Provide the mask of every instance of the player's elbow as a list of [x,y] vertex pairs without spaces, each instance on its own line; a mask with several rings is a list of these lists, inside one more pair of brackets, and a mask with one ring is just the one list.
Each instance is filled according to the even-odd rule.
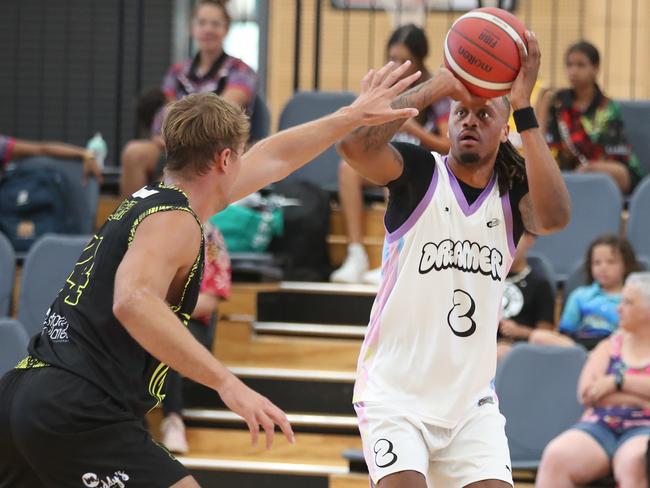
[[113,314],[118,321],[126,328],[128,329],[132,324],[137,322],[136,318],[139,310],[142,310],[142,292],[135,290],[134,291],[123,293],[116,293],[112,309]]
[[571,211],[568,205],[567,209],[561,208],[547,215],[541,216],[539,218],[540,230],[539,234],[549,234],[561,231],[569,224]]
[[361,155],[361,147],[359,143],[352,138],[355,136],[349,135],[340,140],[336,145],[336,149],[338,153],[341,157],[347,161],[360,159]]

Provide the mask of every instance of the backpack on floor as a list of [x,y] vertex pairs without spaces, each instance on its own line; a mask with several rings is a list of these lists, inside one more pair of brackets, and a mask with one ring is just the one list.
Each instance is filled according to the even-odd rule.
[[330,208],[330,200],[329,193],[311,182],[303,181],[284,181],[273,185],[272,192],[296,203],[283,207],[284,221],[284,233],[272,241],[269,250],[278,256],[283,264],[284,279],[299,281],[327,281],[331,268],[327,240],[329,230]]
[[37,239],[47,233],[65,233],[67,229],[65,206],[65,181],[60,172],[49,168],[21,168],[20,165],[10,169],[0,177],[0,231],[6,235],[17,252],[26,252]]

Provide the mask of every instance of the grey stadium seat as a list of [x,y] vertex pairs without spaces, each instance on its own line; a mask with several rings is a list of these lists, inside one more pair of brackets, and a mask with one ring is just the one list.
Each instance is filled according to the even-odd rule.
[[27,356],[27,348],[29,337],[23,326],[18,321],[8,318],[0,319],[0,377],[5,373],[13,368],[19,361]]
[[[344,106],[348,105],[354,101],[355,95],[349,92],[297,92],[289,101],[281,113],[279,125],[280,130],[311,121],[334,112]],[[289,176],[286,180],[307,180],[329,191],[336,192],[338,188],[338,170],[340,158],[336,152],[334,147],[330,147],[327,151],[305,166]]]
[[0,317],[8,316],[10,311],[12,293],[15,274],[16,258],[13,248],[10,242],[4,234],[0,233]]
[[[628,239],[634,248],[636,253],[648,256],[650,256],[650,176],[646,176],[640,183],[632,194],[629,204],[629,218],[627,222],[626,233]],[[650,139],[650,132],[646,138]]]
[[89,236],[74,236],[54,235],[50,234],[43,237],[34,244],[26,256],[23,270],[18,313],[18,319],[25,327],[27,333],[31,336],[41,331],[45,314],[68,277],[73,270],[76,262],[89,241]]
[[536,242],[531,251],[545,256],[552,264],[558,280],[564,281],[576,262],[583,257],[588,245],[597,237],[606,233],[615,233],[619,231],[623,201],[622,194],[609,175],[594,173],[586,174],[574,173],[564,173],[564,178],[571,197],[572,214],[570,222],[566,228],[557,233],[538,237]]
[[496,387],[500,410],[506,419],[506,432],[508,439],[513,469],[537,469],[543,451],[548,442],[575,423],[582,413],[582,408],[577,399],[577,382],[587,356],[586,351],[581,347],[571,347],[537,346],[519,342],[510,352],[497,370]]
[[532,269],[541,271],[546,277],[550,283],[552,287],[553,296],[555,296],[557,289],[557,279],[554,272],[552,264],[549,261],[545,256],[530,251],[527,255],[527,260],[529,265]]
[[648,175],[650,172],[650,100],[619,100],[624,127],[624,132],[634,152],[639,159],[642,166]]
[[250,116],[250,135],[249,139],[252,143],[258,141],[268,136],[270,131],[270,112],[264,100],[261,95],[256,94],[251,115]]

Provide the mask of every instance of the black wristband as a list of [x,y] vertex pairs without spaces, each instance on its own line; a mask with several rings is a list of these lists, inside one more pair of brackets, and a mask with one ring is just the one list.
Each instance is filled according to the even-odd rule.
[[516,110],[513,112],[513,116],[515,123],[518,134],[519,133],[532,128],[538,128],[539,126],[538,122],[535,115],[533,107],[528,107]]

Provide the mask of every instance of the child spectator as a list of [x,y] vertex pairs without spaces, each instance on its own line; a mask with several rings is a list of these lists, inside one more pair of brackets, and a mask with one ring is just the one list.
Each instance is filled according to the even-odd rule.
[[589,246],[585,260],[585,272],[587,279],[587,284],[576,289],[569,295],[562,314],[559,326],[559,332],[547,330],[536,330],[531,334],[530,343],[569,346],[579,343],[590,349],[603,339],[615,332],[618,327],[619,317],[617,309],[621,300],[621,291],[626,278],[630,273],[637,270],[638,266],[632,246],[625,238],[612,234],[599,237]]

